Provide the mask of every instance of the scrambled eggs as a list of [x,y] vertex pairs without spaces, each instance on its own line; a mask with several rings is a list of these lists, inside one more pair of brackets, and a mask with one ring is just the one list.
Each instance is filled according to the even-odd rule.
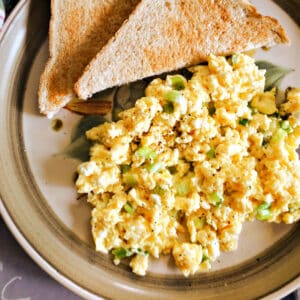
[[97,250],[105,253],[112,252],[116,265],[122,258],[130,257],[132,271],[139,275],[145,275],[150,255],[157,258],[162,254],[172,254],[176,264],[185,276],[209,269],[213,261],[219,256],[221,251],[229,251],[237,249],[238,239],[244,221],[256,219],[263,221],[292,223],[300,219],[300,167],[296,150],[300,142],[300,89],[287,90],[287,101],[278,108],[275,103],[275,90],[264,92],[265,71],[258,69],[252,58],[242,54],[236,54],[230,58],[210,56],[208,64],[189,68],[193,75],[190,81],[180,75],[170,75],[165,79],[154,79],[146,89],[146,96],[138,100],[133,108],[120,113],[118,122],[106,123],[87,131],[87,138],[95,142],[90,151],[90,161],[81,164],[78,169],[79,175],[76,185],[79,193],[87,193],[89,202],[94,206],[92,213],[92,231]]

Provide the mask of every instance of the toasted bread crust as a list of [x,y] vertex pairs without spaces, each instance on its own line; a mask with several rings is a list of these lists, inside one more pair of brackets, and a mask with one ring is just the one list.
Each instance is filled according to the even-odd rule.
[[79,78],[87,64],[115,33],[132,11],[139,0],[130,0],[126,1],[118,0],[79,0],[75,1],[71,0],[51,0],[51,16],[49,28],[49,52],[50,56],[40,80],[39,93],[39,107],[41,112],[51,117],[62,107],[66,105],[72,98],[76,96],[73,90],[74,83]]
[[270,17],[263,17],[248,1],[236,0],[142,0],[116,34],[102,49],[86,68],[83,74],[76,84],[74,88],[79,97],[86,99],[94,93],[116,85],[120,85],[146,77],[192,65],[206,60],[209,54],[226,55],[236,52],[245,51],[263,46],[270,46],[281,43],[290,43],[284,30],[277,20]]

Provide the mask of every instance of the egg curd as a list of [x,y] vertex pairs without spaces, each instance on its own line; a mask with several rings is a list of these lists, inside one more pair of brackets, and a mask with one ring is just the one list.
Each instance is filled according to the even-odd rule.
[[165,80],[159,78],[152,81],[146,89],[145,96],[137,101],[134,107],[120,113],[118,122],[106,123],[87,131],[86,137],[94,143],[90,151],[90,161],[82,163],[78,169],[79,176],[76,183],[79,193],[87,193],[88,200],[94,207],[92,213],[92,231],[97,251],[113,253],[115,265],[128,256],[132,271],[139,275],[146,275],[150,256],[157,258],[162,254],[171,254],[177,266],[185,276],[208,270],[222,251],[231,251],[237,249],[239,236],[244,221],[256,219],[261,221],[293,223],[300,219],[300,166],[296,150],[300,142],[300,89],[288,89],[285,103],[277,108],[275,101],[275,90],[264,92],[265,80],[265,70],[259,70],[252,57],[237,53],[230,58],[210,56],[208,65],[200,65],[188,69],[193,75],[189,81],[181,75],[168,75]]

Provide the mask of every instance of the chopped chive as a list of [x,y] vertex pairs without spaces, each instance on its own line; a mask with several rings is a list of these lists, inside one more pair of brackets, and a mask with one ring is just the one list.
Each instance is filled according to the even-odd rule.
[[168,168],[169,172],[173,175],[177,173],[177,168],[175,166],[171,166],[169,167]]
[[123,207],[126,212],[132,215],[133,213],[134,215],[135,208],[130,204],[132,203],[128,202],[123,206],[125,207]]
[[162,163],[158,162],[154,162],[154,163],[149,164],[151,165],[146,166],[146,169],[151,173],[155,173],[162,169],[163,167]]
[[220,193],[214,192],[209,196],[209,202],[215,206],[218,206],[222,204],[223,202],[223,198],[218,194]]
[[139,157],[142,157],[146,159],[154,159],[157,155],[155,151],[154,152],[151,148],[145,147],[140,147],[140,148],[136,150],[135,155]]
[[136,253],[140,255],[146,256],[150,253],[149,252],[140,248],[138,248],[135,250],[135,254]]
[[266,202],[264,202],[257,207],[256,212],[256,218],[261,221],[268,220],[271,216],[271,209],[270,211],[271,204]]
[[185,180],[181,182],[180,182],[175,185],[176,191],[179,196],[186,196],[189,192],[190,186],[189,188],[189,183]]
[[172,91],[168,91],[165,95],[165,100],[166,100],[173,103],[180,103],[182,98],[183,98],[183,96],[180,92],[175,90],[170,90]]
[[279,124],[280,128],[287,132],[287,133],[291,133],[293,131],[291,126],[288,120],[284,120],[286,121],[281,121]]
[[120,259],[131,256],[134,253],[128,249],[121,247],[120,248],[116,248],[112,250],[112,253],[115,257],[115,259]]
[[233,65],[237,63],[237,55],[235,54],[233,54],[231,58],[232,63]]
[[213,148],[211,148],[206,154],[209,159],[215,158],[216,156],[215,149]]
[[153,194],[156,194],[161,196],[165,194],[166,190],[159,185],[156,185],[154,189],[152,191]]
[[131,167],[128,165],[120,165],[121,174],[124,174],[130,171]]
[[217,109],[213,106],[212,106],[208,108],[209,114],[211,116],[213,116],[215,114],[216,110]]
[[239,122],[239,124],[243,126],[247,126],[249,124],[249,120],[247,119],[240,119]]
[[163,105],[163,112],[170,114],[174,112],[174,106],[172,102],[167,102],[167,103]]
[[272,137],[271,141],[276,143],[277,142],[281,141],[287,134],[287,133],[284,129],[280,128],[278,128]]
[[203,254],[202,259],[201,263],[202,261],[202,263],[208,260],[210,260],[210,259],[207,255]]
[[206,218],[204,217],[196,217],[193,221],[196,228],[197,229],[202,229],[206,223]]
[[130,188],[134,187],[137,183],[135,176],[131,174],[127,174],[125,175],[123,180],[126,186]]
[[186,85],[187,82],[185,77],[181,75],[176,75],[172,76],[167,76],[167,82],[176,90],[181,90],[185,89]]

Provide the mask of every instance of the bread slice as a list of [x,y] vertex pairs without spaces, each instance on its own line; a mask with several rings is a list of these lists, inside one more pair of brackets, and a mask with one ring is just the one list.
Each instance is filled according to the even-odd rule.
[[96,54],[108,41],[115,33],[126,19],[127,19],[139,0],[66,0],[51,0],[51,16],[49,32],[49,43],[50,57],[45,69],[40,79],[39,94],[39,107],[41,112],[45,114],[50,118],[61,108],[67,104],[75,95],[73,88],[76,81],[80,76],[89,62]]
[[142,0],[116,34],[89,64],[75,86],[75,90],[79,97],[85,99],[97,92],[113,86],[120,85],[147,77],[193,65],[206,60],[209,54],[224,55],[245,51],[263,46],[270,46],[280,43],[288,43],[289,39],[278,21],[270,17],[263,17],[248,1],[238,0]]

